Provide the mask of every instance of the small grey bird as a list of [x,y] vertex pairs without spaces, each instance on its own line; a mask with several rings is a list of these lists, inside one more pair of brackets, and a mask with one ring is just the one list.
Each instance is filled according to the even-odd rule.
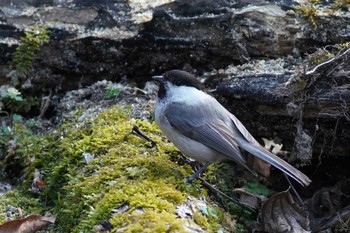
[[[298,182],[302,185],[308,185],[311,181],[306,175],[260,145],[237,118],[227,110],[214,98],[201,90],[201,83],[191,74],[187,72],[179,70],[172,70],[165,73],[161,76],[155,76],[152,78],[160,83],[159,88],[155,111],[155,119],[158,125],[167,138],[175,144],[183,154],[197,161],[204,162],[204,166],[195,172],[188,180],[192,181],[213,162],[225,160],[232,160],[249,170],[254,174],[258,173],[266,177],[269,176],[271,165],[280,170]],[[246,151],[250,155],[244,155],[241,151]]]

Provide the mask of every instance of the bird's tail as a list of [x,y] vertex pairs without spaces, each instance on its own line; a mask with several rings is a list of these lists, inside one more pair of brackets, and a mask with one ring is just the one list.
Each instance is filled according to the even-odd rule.
[[232,114],[229,115],[232,121],[234,129],[233,132],[235,132],[234,138],[237,143],[239,147],[260,159],[270,164],[283,172],[295,180],[302,185],[305,186],[310,185],[311,181],[307,176],[297,169],[288,163],[260,145],[239,120]]
[[259,145],[254,144],[247,141],[243,139],[242,138],[237,140],[237,137],[236,139],[240,147],[244,150],[255,156],[260,159],[270,164],[283,172],[295,180],[302,185],[305,186],[310,185],[311,181],[306,175],[291,165],[276,155]]

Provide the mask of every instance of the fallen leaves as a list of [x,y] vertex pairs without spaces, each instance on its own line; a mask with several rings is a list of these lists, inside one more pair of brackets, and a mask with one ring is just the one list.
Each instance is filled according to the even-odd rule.
[[30,191],[33,193],[40,193],[45,187],[46,189],[46,185],[43,181],[43,176],[39,170],[37,169],[35,169],[34,173],[34,177],[32,183],[32,185]]
[[288,191],[284,191],[277,194],[268,199],[263,205],[259,217],[266,231],[271,232],[285,232],[292,233],[296,232],[301,233],[306,233],[311,232],[309,227],[310,223],[307,212],[301,209],[294,201],[291,195]]
[[21,219],[5,222],[4,224],[0,225],[0,233],[33,233],[37,231],[42,229],[48,225],[54,223],[56,219],[56,216],[47,217],[45,216],[35,215],[31,215],[31,216]]

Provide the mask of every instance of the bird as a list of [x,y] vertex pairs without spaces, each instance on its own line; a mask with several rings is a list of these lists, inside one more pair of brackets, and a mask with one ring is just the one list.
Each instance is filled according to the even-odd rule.
[[312,182],[306,175],[279,157],[263,147],[259,143],[248,131],[242,123],[213,97],[205,92],[200,81],[192,74],[182,70],[170,70],[158,76],[151,77],[159,83],[159,87],[155,107],[155,121],[166,137],[186,156],[196,161],[205,163],[187,180],[191,182],[212,163],[227,160],[231,160],[247,169],[255,175],[259,174],[268,178],[270,170],[271,165],[280,170],[303,186],[307,186]]

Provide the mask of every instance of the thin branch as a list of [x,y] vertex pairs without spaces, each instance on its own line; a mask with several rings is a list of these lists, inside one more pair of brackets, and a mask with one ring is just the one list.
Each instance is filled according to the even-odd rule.
[[151,147],[154,147],[156,144],[156,142],[154,141],[149,137],[142,132],[141,131],[138,126],[134,125],[132,129],[131,134],[132,134],[141,138],[149,142],[151,142]]
[[350,49],[347,49],[345,52],[330,59],[324,62],[319,64],[311,70],[306,72],[305,74],[308,75],[315,73],[318,68],[320,68],[320,67],[332,62],[335,60],[340,58],[350,51]]
[[201,181],[202,185],[213,192],[218,194],[227,199],[233,202],[243,208],[245,208],[249,210],[255,212],[253,211],[257,211],[249,206],[245,205],[241,203],[240,203],[239,199],[235,197],[231,197],[219,190],[213,186],[205,180],[203,178],[199,177],[197,179]]

